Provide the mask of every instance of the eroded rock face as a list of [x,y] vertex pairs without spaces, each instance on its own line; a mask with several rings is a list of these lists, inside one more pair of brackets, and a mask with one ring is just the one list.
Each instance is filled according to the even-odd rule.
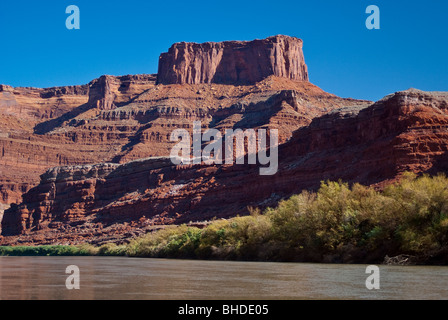
[[361,103],[357,100],[340,98],[325,92],[308,82],[296,81],[272,76],[252,86],[241,86],[210,84],[188,85],[155,85],[155,75],[134,75],[120,77],[104,76],[84,86],[62,87],[45,89],[29,88],[8,88],[0,94],[0,202],[9,204],[21,202],[21,195],[39,183],[39,176],[51,167],[106,162],[124,163],[141,158],[169,155],[174,142],[170,141],[170,133],[177,128],[192,130],[193,121],[201,121],[204,127],[222,130],[229,128],[257,128],[264,127],[278,129],[281,143],[289,139],[293,131],[310,123],[312,119],[341,106]]
[[254,84],[272,75],[300,81],[308,81],[308,73],[302,49],[303,41],[297,38],[279,35],[262,40],[246,41],[231,41],[216,43],[209,42],[200,44],[183,42],[174,44],[168,51],[160,56],[157,83],[164,84],[198,84],[209,83],[232,84]]
[[96,242],[100,239],[120,242],[147,231],[150,226],[229,217],[247,213],[247,206],[263,207],[276,205],[279,200],[300,192],[304,189],[317,189],[322,180],[339,180],[379,186],[394,181],[405,171],[438,173],[448,171],[448,93],[431,93],[415,90],[398,92],[370,105],[362,104],[340,108],[314,119],[310,124],[295,131],[291,139],[279,147],[279,170],[274,176],[260,176],[258,165],[191,165],[173,166],[167,158],[145,159],[124,164],[109,164],[56,168],[50,170],[43,176],[40,185],[24,195],[24,203],[6,210],[3,219],[3,244],[16,243],[18,233],[23,243],[67,243]]
[[[101,139],[105,145],[108,135],[112,140],[118,130],[103,125],[97,130],[90,128],[83,130],[90,120],[106,110],[122,106],[143,92],[155,86],[155,75],[131,75],[118,77],[104,76],[85,85],[48,88],[15,88],[4,85],[0,86],[0,202],[7,204],[21,202],[21,195],[39,183],[39,176],[49,168],[56,166],[96,163],[101,158],[110,160],[114,155],[113,147],[102,145],[96,141]],[[130,131],[138,129],[131,127]],[[122,143],[127,143],[125,138]]]
[[[375,103],[362,100],[344,99],[325,92],[309,82],[303,57],[301,40],[281,35],[263,40],[198,44],[177,44],[161,57],[160,74],[156,75],[103,76],[86,85],[43,89],[0,86],[0,195],[1,245],[18,244],[50,244],[120,242],[163,225],[245,214],[248,206],[260,207],[275,206],[279,200],[306,189],[317,189],[322,180],[341,180],[379,186],[395,180],[405,171],[437,173],[448,171],[448,93],[411,90],[395,93]],[[257,165],[173,165],[167,157],[174,143],[169,136],[177,127],[192,131],[193,121],[201,121],[203,129],[214,128],[224,133],[224,129],[279,129],[279,170],[274,176],[260,176]]]
[[108,75],[104,75],[99,78],[92,81],[89,85],[89,97],[88,104],[97,108],[100,110],[110,110],[115,108],[119,105],[129,102],[133,98],[140,94],[146,89],[152,88],[156,78],[155,75],[130,75],[118,77]]
[[[39,177],[48,167],[109,162],[124,163],[141,158],[168,155],[173,144],[168,137],[175,128],[191,129],[193,121],[201,121],[204,126],[219,129],[260,126],[279,129],[280,142],[286,141],[296,129],[310,123],[313,118],[344,105],[350,105],[357,102],[351,99],[343,99],[327,93],[306,81],[298,81],[290,79],[308,79],[301,49],[301,40],[283,35],[262,40],[221,43],[217,45],[226,48],[218,69],[214,70],[216,78],[221,74],[227,76],[229,69],[219,69],[229,64],[241,63],[240,74],[248,78],[253,85],[211,84],[156,85],[157,75],[102,76],[85,85],[48,88],[16,88],[0,84],[0,202],[8,204],[21,202],[21,195],[39,183]],[[176,69],[176,65],[167,66],[168,61],[161,59],[161,69]],[[179,51],[175,59],[188,60],[188,51],[182,58]]]

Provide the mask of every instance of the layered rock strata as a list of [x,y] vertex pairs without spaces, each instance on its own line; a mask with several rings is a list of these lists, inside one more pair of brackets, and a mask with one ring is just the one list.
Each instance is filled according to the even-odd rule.
[[303,43],[301,39],[281,35],[261,40],[247,41],[229,41],[216,43],[210,42],[200,44],[183,42],[174,44],[168,51],[160,56],[157,83],[164,84],[196,84],[209,83],[232,84],[254,84],[270,76],[276,76],[301,81],[308,81],[308,73],[302,49]]
[[[341,98],[325,92],[309,82],[302,50],[302,41],[293,37],[277,36],[266,39],[244,42],[234,41],[202,44],[186,43],[176,44],[160,57],[159,75],[102,76],[86,85],[43,89],[0,86],[0,195],[1,245],[32,244],[60,244],[121,242],[171,223],[203,222],[215,217],[224,218],[247,213],[247,206],[263,207],[276,205],[278,201],[306,189],[316,189],[322,180],[342,180],[381,187],[396,180],[405,171],[435,173],[448,171],[448,92],[425,92],[413,89],[392,94],[377,102]],[[173,130],[180,128],[193,132],[193,121],[201,121],[203,131],[214,127],[223,133],[227,129],[277,129],[279,133],[279,160],[277,174],[270,176],[260,176],[258,165],[173,165],[167,157],[175,143],[169,138]]]
[[[148,226],[202,221],[216,217],[224,218],[247,213],[247,206],[265,207],[274,205],[280,200],[306,189],[316,190],[322,180],[341,180],[379,186],[395,181],[405,171],[436,173],[448,171],[448,93],[431,93],[415,90],[409,90],[392,94],[373,104],[344,107],[314,119],[311,124],[295,131],[291,139],[279,147],[279,172],[272,176],[260,176],[257,165],[193,165],[173,166],[167,158],[147,159],[120,165],[114,164],[103,164],[95,166],[67,167],[52,169],[42,176],[40,185],[24,195],[24,203],[6,210],[2,225],[4,237],[3,243],[13,243],[19,239],[24,243],[75,243],[95,241],[96,237],[104,237],[117,242],[129,239],[130,232],[136,235],[149,231]],[[109,231],[125,226],[127,231],[122,233]]]
[[155,85],[155,77],[146,75],[120,77],[104,76],[93,81],[88,86],[46,89],[12,88],[7,92],[0,92],[0,203],[20,203],[21,195],[39,182],[39,177],[48,167],[105,162],[123,163],[142,158],[168,155],[174,143],[170,139],[171,132],[176,128],[192,129],[193,121],[201,121],[204,128],[215,128],[222,130],[229,128],[274,128],[279,130],[280,142],[288,140],[294,130],[310,123],[312,119],[341,106],[364,103],[353,99],[343,99],[327,93],[308,82],[298,82],[284,78],[270,77],[252,86],[241,86],[210,84],[188,85]]

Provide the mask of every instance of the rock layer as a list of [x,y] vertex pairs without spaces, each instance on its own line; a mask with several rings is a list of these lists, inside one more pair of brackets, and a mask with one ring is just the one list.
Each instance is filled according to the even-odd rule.
[[211,84],[191,85],[155,85],[155,76],[147,75],[117,77],[104,76],[85,86],[43,89],[27,88],[12,88],[7,92],[0,92],[0,201],[7,204],[20,202],[21,195],[39,182],[39,176],[51,167],[106,162],[123,163],[142,158],[168,155],[174,143],[170,141],[170,134],[176,128],[192,129],[193,120],[201,121],[205,128],[210,127],[222,130],[229,128],[263,127],[279,129],[280,143],[288,140],[294,130],[310,123],[313,118],[341,106],[363,103],[352,99],[343,99],[327,93],[308,82],[299,82],[277,77],[270,77],[252,86],[240,86]]
[[[448,171],[448,93],[411,90],[395,93],[375,103],[363,100],[345,99],[327,93],[310,83],[303,57],[301,40],[282,35],[263,40],[198,44],[175,44],[161,59],[159,75],[103,76],[86,85],[43,89],[0,86],[0,211],[1,229],[0,245],[31,244],[52,244],[121,242],[169,223],[201,222],[216,217],[225,218],[247,213],[247,206],[263,207],[276,205],[279,200],[306,189],[316,189],[322,180],[339,180],[380,186],[395,181],[405,171],[437,173]],[[193,121],[201,121],[203,131],[214,127],[223,133],[227,129],[277,129],[279,133],[279,154],[278,173],[272,176],[260,176],[258,165],[173,165],[167,157],[175,143],[169,138],[174,129],[183,128],[192,133]]]
[[308,81],[308,73],[302,49],[303,43],[301,39],[279,35],[270,38],[245,42],[241,41],[231,41],[216,43],[209,42],[200,44],[183,42],[174,44],[168,51],[160,56],[157,83],[162,84],[196,84],[209,83],[232,84],[254,84],[270,76],[284,77],[293,80],[299,80]]
[[[257,165],[192,165],[174,166],[166,158],[146,159],[120,165],[116,164],[55,168],[43,175],[39,186],[29,191],[24,197],[24,203],[6,210],[2,222],[4,244],[16,243],[18,238],[23,243],[69,243],[96,242],[98,238],[108,241],[120,242],[149,230],[149,226],[202,221],[216,217],[225,218],[247,213],[247,206],[265,207],[274,205],[280,200],[306,189],[317,189],[323,179],[341,180],[379,186],[395,181],[405,171],[438,173],[448,171],[448,93],[429,93],[416,90],[408,90],[391,95],[373,104],[344,107],[314,119],[310,124],[295,131],[292,138],[279,147],[279,169],[277,175],[260,177]],[[125,226],[126,232],[116,230]]]
[[[87,133],[82,129],[82,125],[87,125],[90,119],[94,119],[106,108],[118,107],[129,102],[132,98],[150,88],[155,87],[155,76],[147,75],[117,77],[105,76],[92,82],[88,85],[48,88],[44,89],[36,88],[15,88],[8,86],[0,86],[0,202],[7,204],[21,202],[21,195],[39,182],[39,175],[49,168],[56,166],[66,165],[96,163],[102,158],[113,158],[115,150],[112,145],[100,145],[96,143],[95,136],[113,135],[113,130],[104,127],[99,130],[93,130]],[[126,140],[122,138],[121,143],[126,144]]]

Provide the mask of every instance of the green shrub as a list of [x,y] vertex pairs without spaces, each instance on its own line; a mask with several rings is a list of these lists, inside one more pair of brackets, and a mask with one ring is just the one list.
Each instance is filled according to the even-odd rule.
[[203,230],[184,226],[170,227],[135,241],[128,246],[128,253],[143,256],[216,258],[221,259],[258,259],[289,260],[309,255],[320,256],[327,254],[342,254],[346,248],[359,248],[363,253],[378,250],[398,250],[404,253],[422,253],[446,248],[448,243],[448,180],[443,174],[434,177],[424,176],[419,178],[407,172],[398,183],[388,186],[383,192],[357,184],[350,187],[347,183],[324,181],[316,193],[305,191],[286,200],[280,201],[276,208],[267,208],[262,215],[259,209],[250,208],[251,215],[224,220],[215,220]]
[[201,229],[189,227],[185,225],[180,226],[170,226],[156,232],[148,234],[131,242],[126,249],[126,254],[130,256],[153,257],[193,257],[195,251],[199,245]]
[[97,255],[106,256],[122,256],[126,255],[126,245],[118,245],[114,243],[108,243],[102,245],[98,248],[97,249],[95,254]]
[[0,256],[73,256],[90,255],[91,253],[85,247],[69,246],[51,246],[45,245],[43,246],[27,246],[5,247],[0,247]]
[[418,178],[414,174],[406,173],[399,182],[388,186],[382,192],[356,183],[350,187],[347,183],[326,181],[321,183],[319,190],[314,193],[306,191],[279,202],[277,208],[268,208],[262,213],[258,208],[249,208],[250,215],[228,219],[215,220],[203,229],[183,225],[179,226],[170,226],[136,239],[125,245],[105,244],[98,248],[90,245],[76,246],[8,247],[0,247],[0,255],[121,255],[145,257],[268,260],[318,260],[329,255],[340,257],[356,254],[360,257],[376,253],[429,255],[448,250],[448,180],[443,174],[431,177],[425,175]]

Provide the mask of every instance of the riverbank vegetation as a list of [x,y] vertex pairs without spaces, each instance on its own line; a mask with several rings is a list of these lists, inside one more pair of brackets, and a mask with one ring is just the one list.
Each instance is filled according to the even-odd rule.
[[43,246],[18,246],[10,247],[12,246],[2,247],[0,245],[0,256],[87,256],[94,255],[98,254],[98,249],[93,246],[89,245],[76,246],[50,245],[45,245]]
[[116,255],[136,257],[210,259],[273,261],[295,261],[349,263],[381,263],[386,255],[391,256],[405,254],[413,257],[415,263],[448,264],[448,179],[443,175],[417,177],[413,174],[409,173],[404,175],[400,182],[389,186],[380,191],[358,184],[350,185],[340,182],[323,182],[317,192],[305,191],[286,200],[281,201],[276,208],[268,208],[262,212],[258,209],[252,207],[250,215],[223,220],[216,220],[202,229],[185,225],[169,227],[136,239],[125,245],[106,244],[100,247],[89,246],[33,248],[20,247],[12,248],[0,248],[0,255],[13,255],[21,253],[32,255],[100,255]]

